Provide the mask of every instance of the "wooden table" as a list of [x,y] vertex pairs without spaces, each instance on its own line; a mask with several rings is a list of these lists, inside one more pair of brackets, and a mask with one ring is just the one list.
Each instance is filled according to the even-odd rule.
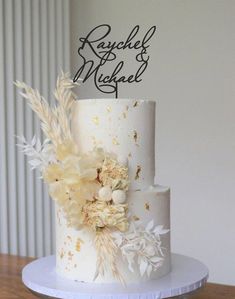
[[[29,291],[23,284],[21,280],[21,272],[23,267],[33,259],[29,258],[13,256],[6,255],[0,254],[0,299],[34,299],[38,298]],[[208,283],[202,288],[195,293],[188,296],[189,299],[235,299],[235,286],[230,286]]]

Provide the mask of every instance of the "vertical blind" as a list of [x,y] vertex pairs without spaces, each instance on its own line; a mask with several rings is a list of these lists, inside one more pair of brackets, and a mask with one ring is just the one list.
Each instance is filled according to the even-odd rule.
[[13,82],[17,80],[23,81],[40,91],[45,98],[52,101],[56,78],[60,70],[69,71],[69,51],[69,0],[0,0],[0,252],[25,256],[41,256],[49,254],[55,251],[54,210],[53,203],[49,198],[46,187],[40,178],[39,172],[31,170],[27,163],[27,159],[16,146],[17,141],[16,135],[24,135],[27,140],[31,140],[35,134],[42,139],[39,122],[16,89]]

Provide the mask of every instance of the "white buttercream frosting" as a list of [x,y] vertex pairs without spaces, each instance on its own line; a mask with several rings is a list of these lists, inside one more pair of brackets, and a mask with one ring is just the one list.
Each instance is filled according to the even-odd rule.
[[[94,241],[94,233],[86,229],[78,230],[67,226],[66,221],[63,216],[63,212],[57,208],[56,223],[56,241],[57,247],[56,251],[57,259],[57,272],[62,276],[79,281],[92,282],[95,274],[96,266],[96,252],[93,241]],[[129,211],[133,221],[145,226],[149,221],[153,219],[155,225],[163,225],[164,228],[169,229],[170,227],[170,190],[166,187],[155,186],[152,188],[148,188],[144,191],[128,191],[128,197]],[[121,256],[119,256],[117,264],[119,269],[127,283],[136,283],[150,279],[156,279],[166,274],[170,271],[170,232],[162,236],[162,246],[164,249],[164,261],[162,266],[156,271],[151,274],[150,278],[146,276],[141,277],[136,264],[134,268],[134,273],[129,271],[127,263],[123,261]],[[93,282],[98,283],[112,283],[117,282],[111,275],[107,275],[104,277],[100,276]]]
[[[129,190],[125,196],[116,192],[113,197],[119,203],[124,201],[128,204],[128,208],[130,216],[130,221],[147,225],[152,219],[155,225],[161,225],[166,229],[170,229],[170,191],[168,187],[154,185],[155,162],[154,161],[155,151],[154,147],[155,141],[155,102],[146,100],[124,99],[90,99],[86,100],[80,100],[76,102],[73,108],[72,127],[72,133],[80,152],[85,153],[97,147],[102,147],[106,152],[115,153],[119,162],[124,165],[128,165],[129,172],[130,186]],[[95,274],[97,257],[94,242],[95,233],[85,228],[78,230],[67,226],[62,210],[57,207],[56,218],[56,253],[57,271],[61,276],[79,281],[92,282]],[[138,265],[134,265],[134,272],[129,271],[127,263],[119,255],[117,261],[118,267],[124,278],[126,283],[136,283],[150,279],[156,279],[166,274],[170,271],[170,232],[161,236],[162,246],[164,249],[164,260],[161,267],[151,273],[150,278],[147,275],[141,276],[139,272]],[[98,276],[94,283],[109,283],[117,282],[110,274],[104,277]],[[101,190],[99,196],[104,200],[110,200],[111,194],[110,190]],[[153,252],[153,248],[147,247],[149,255]]]
[[155,154],[155,101],[127,99],[89,99],[87,100],[78,100],[73,107],[72,128],[73,135],[80,151],[85,152],[92,150],[95,146],[104,148],[108,152],[113,152],[123,160],[125,156],[128,160],[129,175],[131,183],[130,189],[138,189],[146,187],[154,183],[155,164],[154,160]]

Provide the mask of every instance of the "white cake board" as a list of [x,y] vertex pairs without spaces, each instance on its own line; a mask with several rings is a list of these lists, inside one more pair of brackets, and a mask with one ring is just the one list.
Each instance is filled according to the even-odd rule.
[[22,273],[22,279],[24,283],[31,291],[36,292],[37,295],[42,297],[47,296],[52,298],[75,299],[153,299],[168,298],[185,294],[194,291],[202,286],[206,283],[208,276],[208,270],[206,266],[200,262],[192,258],[177,254],[172,254],[172,271],[167,275],[158,280],[154,280],[139,284],[131,284],[125,287],[118,283],[116,284],[107,284],[85,283],[75,281],[66,279],[60,276],[56,273],[55,266],[56,263],[55,256],[44,257],[34,261],[25,266]]

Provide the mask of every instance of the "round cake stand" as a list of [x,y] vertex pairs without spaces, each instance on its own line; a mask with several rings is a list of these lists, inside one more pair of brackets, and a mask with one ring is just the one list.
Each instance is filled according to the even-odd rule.
[[206,283],[208,276],[208,270],[206,266],[197,260],[192,258],[177,254],[172,254],[172,271],[168,274],[158,280],[154,280],[138,284],[130,284],[126,287],[121,285],[120,283],[114,284],[107,284],[85,283],[75,281],[66,279],[60,276],[56,273],[55,266],[56,261],[54,256],[45,257],[34,261],[25,266],[22,273],[22,279],[24,284],[39,297],[46,298],[81,299],[153,299],[168,298],[176,296],[181,296],[193,291],[201,287]]

